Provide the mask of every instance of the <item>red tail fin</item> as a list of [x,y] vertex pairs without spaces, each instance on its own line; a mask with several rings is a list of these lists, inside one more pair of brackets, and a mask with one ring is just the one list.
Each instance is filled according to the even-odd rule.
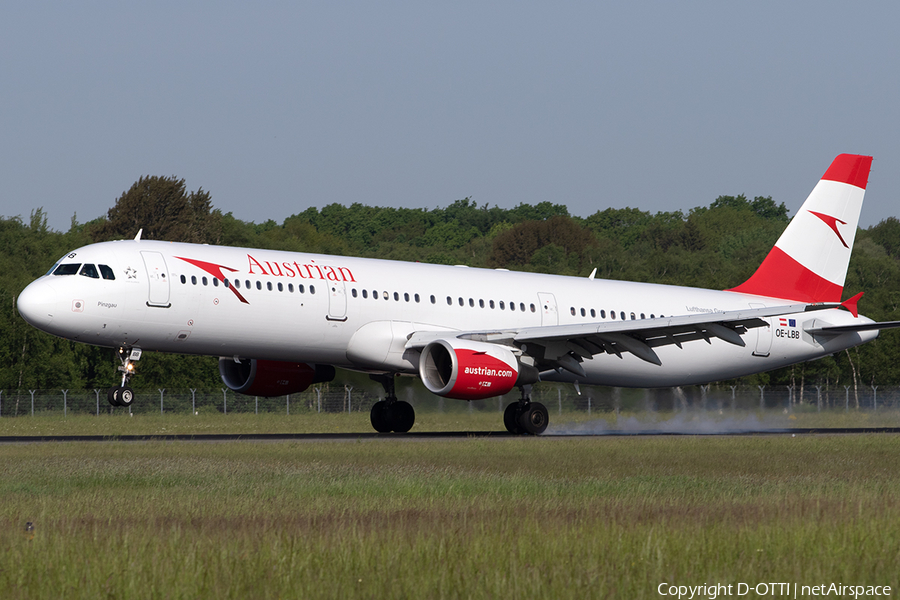
[[756,272],[746,282],[728,291],[807,302],[839,302],[841,296],[872,160],[867,156],[841,154],[835,159]]

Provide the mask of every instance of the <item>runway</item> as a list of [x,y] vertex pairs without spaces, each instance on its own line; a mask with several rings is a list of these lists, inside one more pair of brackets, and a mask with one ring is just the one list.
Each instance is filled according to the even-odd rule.
[[0,444],[19,443],[83,442],[143,442],[176,441],[201,442],[232,442],[236,441],[259,442],[295,441],[304,442],[373,440],[386,441],[414,441],[418,440],[483,438],[508,439],[514,438],[529,439],[587,437],[629,437],[652,436],[713,437],[790,435],[879,434],[900,434],[900,427],[862,427],[858,428],[799,428],[743,430],[712,432],[645,430],[624,431],[614,430],[592,433],[545,434],[538,436],[516,436],[504,431],[418,432],[402,434],[360,433],[284,433],[262,434],[161,434],[129,435],[47,435],[25,436],[0,436]]

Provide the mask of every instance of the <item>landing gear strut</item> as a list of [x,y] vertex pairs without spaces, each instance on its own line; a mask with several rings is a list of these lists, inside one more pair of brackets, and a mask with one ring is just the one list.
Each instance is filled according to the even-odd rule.
[[132,348],[120,347],[118,350],[118,357],[123,364],[117,368],[122,374],[122,380],[120,386],[113,387],[108,389],[107,396],[109,403],[113,406],[129,407],[133,403],[134,397],[134,390],[126,385],[134,374],[134,363],[141,358],[141,350],[138,348]]
[[382,374],[380,375],[370,375],[370,378],[383,386],[386,398],[375,403],[371,409],[370,418],[373,428],[380,433],[387,433],[391,432],[406,433],[411,429],[415,421],[415,412],[412,406],[404,401],[398,401],[395,394],[393,374]]
[[545,431],[549,423],[549,412],[543,404],[530,401],[530,393],[531,385],[522,386],[522,396],[519,401],[511,403],[507,406],[504,412],[504,425],[511,434],[518,435],[524,434],[539,435]]

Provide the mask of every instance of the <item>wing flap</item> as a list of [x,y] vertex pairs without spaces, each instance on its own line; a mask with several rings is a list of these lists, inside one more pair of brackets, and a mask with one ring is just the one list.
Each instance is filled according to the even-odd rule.
[[768,325],[766,318],[815,310],[838,308],[840,304],[788,304],[774,307],[754,308],[639,320],[532,327],[508,330],[443,332],[439,331],[419,331],[409,335],[406,349],[421,349],[432,341],[449,336],[517,347],[521,353],[531,356],[541,368],[565,369],[577,375],[584,372],[579,363],[601,352],[621,357],[626,352],[652,364],[661,365],[661,361],[654,349],[668,345],[675,345],[682,349],[684,343],[702,340],[712,344],[712,337],[743,348],[746,344],[741,336],[751,329]]

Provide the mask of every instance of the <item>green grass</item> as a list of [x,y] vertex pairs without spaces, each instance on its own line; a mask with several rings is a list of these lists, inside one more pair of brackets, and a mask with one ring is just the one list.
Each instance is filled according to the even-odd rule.
[[[235,413],[223,414],[213,409],[203,410],[199,414],[142,412],[131,415],[123,408],[112,415],[71,414],[65,418],[61,412],[37,413],[35,417],[27,416],[0,418],[0,436],[79,435],[148,435],[221,433],[240,434],[263,433],[334,433],[373,432],[367,412],[339,413]],[[755,411],[702,411],[612,412],[563,411],[561,415],[550,406],[550,433],[589,433],[620,429],[633,430],[656,429],[698,432],[746,428],[755,430],[795,428],[872,427],[900,427],[900,409],[883,409],[879,411],[829,410],[818,412],[813,406],[800,406],[790,413],[779,410]],[[505,431],[499,411],[457,409],[444,412],[418,411],[413,432],[462,432]]]
[[[892,435],[806,436],[747,437],[457,439],[400,443],[381,439],[357,442],[197,443],[190,442],[17,444],[0,446],[0,597],[143,598],[340,598],[657,597],[656,585],[746,581],[837,582],[897,586],[900,560],[900,437]],[[35,536],[30,541],[22,530],[26,521],[35,522]]]

